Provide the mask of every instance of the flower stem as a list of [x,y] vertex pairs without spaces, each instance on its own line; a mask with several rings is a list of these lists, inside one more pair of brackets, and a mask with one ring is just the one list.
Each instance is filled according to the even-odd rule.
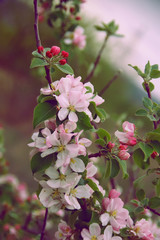
[[89,81],[91,77],[92,78],[93,77],[95,70],[99,62],[103,51],[105,47],[107,41],[109,37],[109,35],[107,34],[101,47],[94,63],[93,69],[91,71],[84,81],[83,83],[85,83]]
[[120,71],[119,71],[113,76],[112,80],[111,78],[110,80],[99,93],[98,95],[101,96],[105,93],[114,81],[117,80],[120,74]]

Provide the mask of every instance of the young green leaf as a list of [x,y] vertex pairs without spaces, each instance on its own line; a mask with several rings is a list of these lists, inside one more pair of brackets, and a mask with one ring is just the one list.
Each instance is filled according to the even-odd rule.
[[119,159],[120,158],[116,157],[117,161],[118,161],[119,165],[121,168],[124,180],[125,179],[127,179],[129,175],[128,176],[127,169],[127,161]]
[[110,135],[105,129],[99,128],[96,132],[99,138],[101,138],[107,142],[109,142],[111,140],[111,136]]
[[138,200],[141,201],[145,198],[145,193],[143,189],[141,189],[137,191],[136,194]]
[[89,130],[93,128],[93,126],[91,125],[89,116],[85,113],[83,112],[78,112],[76,113],[78,117],[77,127],[79,130],[83,130],[81,129],[85,130]]
[[127,64],[134,69],[134,71],[135,69],[139,76],[141,76],[143,79],[146,75],[136,66],[132,66],[131,64]]
[[153,150],[152,146],[149,145],[143,142],[141,142],[138,144],[139,146],[143,152],[145,156],[144,161],[145,163],[147,160],[150,156],[152,154]]
[[65,65],[55,64],[55,65],[61,72],[71,75],[75,74],[74,73],[74,72],[70,65],[69,65],[66,63]]
[[160,197],[154,197],[150,199],[148,204],[150,208],[151,208],[155,209],[160,207]]
[[148,162],[144,162],[145,156],[144,152],[139,148],[135,150],[133,154],[133,158],[136,165],[142,169],[145,169],[149,167],[149,162],[147,161]]
[[153,107],[153,103],[152,100],[146,97],[145,97],[142,99],[144,107],[147,107],[145,108],[149,109]]
[[45,66],[49,65],[49,63],[43,59],[39,58],[33,58],[31,62],[30,68],[32,69],[33,68]]
[[112,163],[111,168],[111,172],[110,177],[113,178],[117,176],[120,170],[120,167],[118,161],[114,158],[111,159]]
[[147,116],[148,113],[147,112],[145,109],[138,109],[135,114],[137,116]]
[[158,70],[153,69],[151,72],[150,77],[151,75],[151,78],[155,79],[160,77],[160,71]]

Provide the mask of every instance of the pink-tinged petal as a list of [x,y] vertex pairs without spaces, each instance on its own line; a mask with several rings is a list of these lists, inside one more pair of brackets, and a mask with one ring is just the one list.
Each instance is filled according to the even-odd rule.
[[88,230],[84,228],[81,233],[82,238],[85,240],[90,240],[92,236],[90,234]]
[[48,180],[47,182],[48,186],[50,186],[52,188],[59,188],[60,187],[60,183],[61,183],[60,179],[56,180]]
[[76,123],[72,121],[68,121],[65,125],[65,131],[71,133],[69,132],[73,132],[77,127],[77,124]]
[[62,166],[63,166],[64,162],[65,164],[66,156],[64,156],[63,152],[59,152],[61,153],[58,153],[56,163],[56,167],[58,168]]
[[66,108],[61,108],[58,113],[58,118],[62,121],[68,116],[69,110]]
[[75,112],[71,111],[69,114],[68,119],[73,122],[77,122],[78,120],[77,114]]
[[111,240],[122,240],[122,238],[117,236],[114,236],[114,238],[113,236]]
[[87,176],[85,177],[89,178],[93,177],[97,172],[97,168],[98,167],[94,166],[93,162],[89,162],[86,167],[87,172]]
[[42,158],[47,156],[55,152],[55,149],[48,149],[42,153],[41,156]]
[[84,172],[85,168],[85,164],[84,163],[81,159],[77,158],[72,158],[71,161],[70,166],[73,171],[78,172]]
[[73,158],[77,156],[78,154],[79,149],[77,145],[78,144],[69,144],[67,145],[66,146],[66,150],[68,150],[70,158]]
[[128,140],[127,136],[125,132],[121,132],[117,130],[115,133],[115,135],[118,139],[119,141],[123,143],[127,143],[128,141]]
[[44,128],[44,130],[43,128],[41,132],[44,137],[46,137],[50,135],[51,135],[51,131],[47,128]]
[[113,231],[112,226],[110,225],[106,227],[104,231],[104,240],[111,240],[112,235]]
[[72,134],[67,133],[63,132],[59,134],[60,138],[61,144],[64,146],[68,144],[72,137]]
[[102,226],[106,226],[108,223],[110,219],[110,217],[108,213],[105,213],[101,215],[100,218],[101,223],[102,221]]
[[135,125],[134,124],[127,121],[125,121],[122,125],[124,133],[125,132],[129,132],[134,133],[135,129]]
[[47,207],[47,208],[52,206],[54,204],[53,200],[51,196],[52,192],[52,190],[43,188],[40,193],[39,196],[39,198],[40,200],[43,205],[43,206]]
[[56,95],[56,99],[61,107],[64,108],[68,108],[69,106],[68,95],[64,93],[65,94],[62,93],[61,95],[57,96]]
[[100,235],[101,234],[101,230],[100,226],[96,223],[92,223],[89,227],[89,229],[91,236],[96,236],[96,237]]
[[61,78],[59,84],[58,88],[61,94],[62,93],[63,94],[64,93],[68,93],[70,90],[72,86],[72,81],[69,77],[68,79],[67,76],[65,78]]
[[85,146],[85,147],[89,147],[92,143],[92,141],[86,138],[82,138],[79,140],[79,144],[81,144]]
[[72,173],[66,176],[66,182],[70,184],[71,186],[73,183],[74,182],[77,180],[78,174],[77,173]]
[[83,198],[88,198],[86,199],[90,198],[91,195],[90,194],[87,187],[85,186],[80,186],[76,187],[76,197],[80,199]]
[[46,144],[51,144],[53,146],[59,146],[60,145],[59,136],[57,130],[56,130],[49,136],[47,136],[46,140]]
[[59,174],[57,170],[53,167],[50,167],[45,170],[45,174],[47,175],[52,179],[57,179],[59,176]]
[[109,193],[109,198],[118,198],[119,197],[121,193],[119,192],[115,189],[111,189]]
[[105,100],[101,97],[97,95],[92,99],[91,99],[94,103],[95,101],[96,106],[97,106],[103,103],[104,101]]
[[53,93],[53,89],[52,91],[49,87],[47,88],[41,88],[40,91],[43,95],[52,95]]
[[114,232],[119,233],[119,230],[124,227],[125,227],[125,225],[121,225],[115,218],[111,216],[110,219],[110,223],[112,226]]

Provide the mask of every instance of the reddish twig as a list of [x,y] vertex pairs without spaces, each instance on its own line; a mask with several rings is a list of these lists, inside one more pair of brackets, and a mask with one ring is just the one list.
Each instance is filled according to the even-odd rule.
[[104,49],[109,36],[108,33],[105,38],[101,48],[100,49],[96,59],[94,63],[93,69],[91,71],[84,81],[83,83],[85,83],[89,81],[92,77],[94,74],[96,68],[100,60],[102,53]]
[[24,231],[34,235],[38,235],[40,233],[38,232],[37,232],[28,228],[29,225],[32,219],[32,213],[29,213],[27,217],[26,218],[24,225],[23,224],[22,228]]
[[97,157],[101,157],[102,155],[102,153],[100,152],[96,153],[90,154],[89,153],[88,158]]
[[45,232],[45,229],[47,221],[48,212],[48,208],[46,208],[44,220],[42,229],[41,236],[40,240],[43,240]]
[[120,71],[118,71],[118,73],[113,76],[113,77],[105,86],[99,93],[98,95],[101,96],[106,92],[113,82],[117,79],[118,79],[119,75],[120,75]]
[[146,208],[152,212],[153,213],[159,216],[160,216],[160,213],[153,209],[148,206]]

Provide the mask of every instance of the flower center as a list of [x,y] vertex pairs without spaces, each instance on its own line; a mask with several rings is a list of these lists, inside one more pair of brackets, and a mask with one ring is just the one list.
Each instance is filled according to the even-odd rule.
[[97,238],[94,234],[91,239],[92,240],[97,240]]
[[65,146],[61,145],[59,146],[58,147],[58,152],[62,152],[65,148]]
[[73,163],[77,162],[72,158],[71,159],[71,163],[75,164]]
[[55,198],[58,196],[59,196],[59,192],[58,189],[56,189],[53,194],[52,197]]
[[110,216],[116,217],[117,213],[117,210],[115,210],[109,214],[112,215]]
[[134,229],[137,234],[140,230],[140,227],[139,226]]
[[68,109],[69,109],[69,110],[74,112],[75,110],[74,106],[70,105]]
[[65,179],[65,175],[61,174],[60,173],[60,178],[59,176],[60,180],[64,180]]
[[70,194],[75,197],[76,195],[77,190],[75,189],[71,189]]

